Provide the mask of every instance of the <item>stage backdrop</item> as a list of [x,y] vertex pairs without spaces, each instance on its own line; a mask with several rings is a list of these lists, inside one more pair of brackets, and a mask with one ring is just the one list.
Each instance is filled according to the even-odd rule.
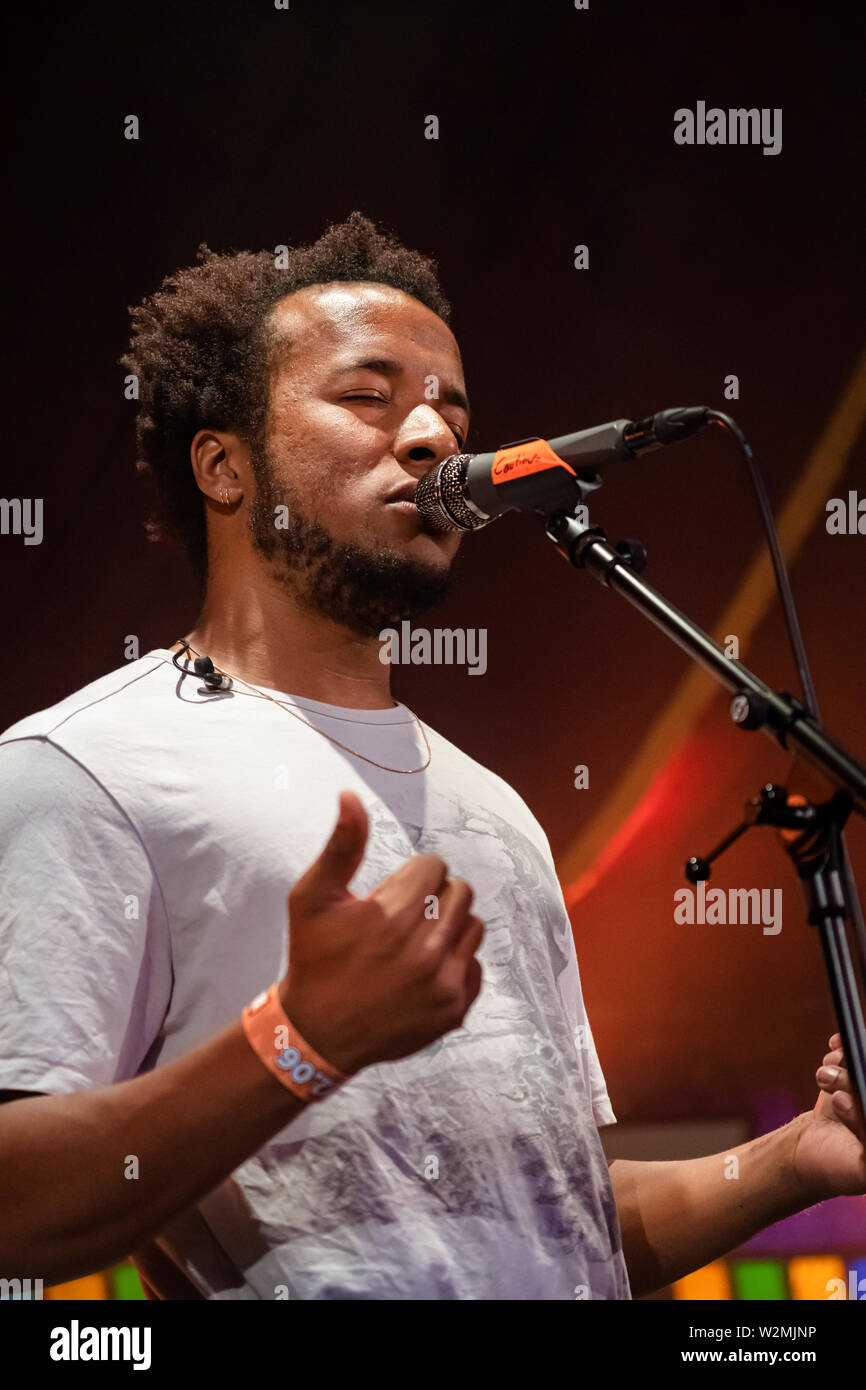
[[[784,531],[797,600],[827,728],[866,758],[866,515],[864,418],[860,22],[850,4],[524,4],[274,3],[39,6],[20,18],[15,50],[20,85],[12,133],[10,388],[1,484],[4,499],[44,499],[43,535],[35,545],[7,526],[0,538],[4,654],[0,722],[3,727],[123,662],[130,635],[143,652],[190,630],[196,611],[184,561],[143,539],[143,488],[134,471],[133,412],[116,359],[126,346],[126,309],[205,243],[219,250],[305,243],[356,207],[439,261],[474,407],[470,450],[698,402],[728,410],[751,440]],[[464,542],[450,598],[425,625],[486,632],[486,669],[410,665],[395,671],[395,692],[438,730],[514,784],[546,827],[568,897],[588,1009],[617,1117],[631,1123],[735,1119],[760,1130],[815,1102],[814,1072],[835,1026],[815,931],[805,923],[800,885],[769,830],[753,830],[725,856],[712,885],[782,892],[781,931],[754,924],[678,924],[673,913],[684,860],[719,841],[763,782],[788,776],[786,754],[729,724],[726,701],[661,634],[588,576],[571,571],[530,518],[509,517]],[[766,567],[757,508],[733,442],[714,430],[676,449],[608,469],[591,511],[614,540],[636,535],[648,546],[647,578],[772,684],[800,692]],[[709,109],[763,112],[749,142],[707,143]],[[866,886],[863,824],[851,828],[851,854]]]

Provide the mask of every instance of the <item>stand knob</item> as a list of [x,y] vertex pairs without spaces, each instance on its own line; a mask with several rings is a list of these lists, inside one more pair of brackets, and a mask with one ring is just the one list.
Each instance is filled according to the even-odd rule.
[[646,568],[647,554],[646,548],[640,540],[631,538],[620,541],[613,547],[633,572],[640,574]]
[[710,879],[710,862],[706,859],[697,856],[693,856],[685,863],[685,876],[688,881],[693,883]]
[[769,708],[769,703],[765,697],[759,694],[750,692],[739,692],[732,700],[730,706],[730,716],[733,722],[742,728],[749,730],[759,728],[765,723]]

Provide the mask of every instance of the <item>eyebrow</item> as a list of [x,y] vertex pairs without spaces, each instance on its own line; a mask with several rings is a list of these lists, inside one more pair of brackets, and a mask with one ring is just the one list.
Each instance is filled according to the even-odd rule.
[[[389,377],[399,376],[403,371],[402,365],[394,359],[374,359],[356,361],[337,368],[331,377],[334,377],[358,370],[368,370]],[[456,405],[463,409],[468,418],[471,414],[468,398],[458,387],[445,385],[440,387],[440,399],[446,403]]]

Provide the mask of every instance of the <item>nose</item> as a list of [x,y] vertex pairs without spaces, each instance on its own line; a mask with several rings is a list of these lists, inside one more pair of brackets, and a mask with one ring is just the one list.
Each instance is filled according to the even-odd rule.
[[418,478],[424,475],[434,466],[451,455],[459,452],[459,447],[451,429],[437,411],[430,406],[423,405],[418,407],[405,419],[394,443],[394,455],[404,468]]

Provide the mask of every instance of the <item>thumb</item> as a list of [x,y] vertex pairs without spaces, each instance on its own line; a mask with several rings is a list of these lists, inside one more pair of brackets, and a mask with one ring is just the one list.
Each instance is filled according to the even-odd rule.
[[294,887],[292,894],[295,903],[310,911],[315,911],[349,895],[348,885],[362,862],[368,835],[368,818],[362,802],[354,792],[344,791],[340,793],[338,819],[330,837],[322,852]]

